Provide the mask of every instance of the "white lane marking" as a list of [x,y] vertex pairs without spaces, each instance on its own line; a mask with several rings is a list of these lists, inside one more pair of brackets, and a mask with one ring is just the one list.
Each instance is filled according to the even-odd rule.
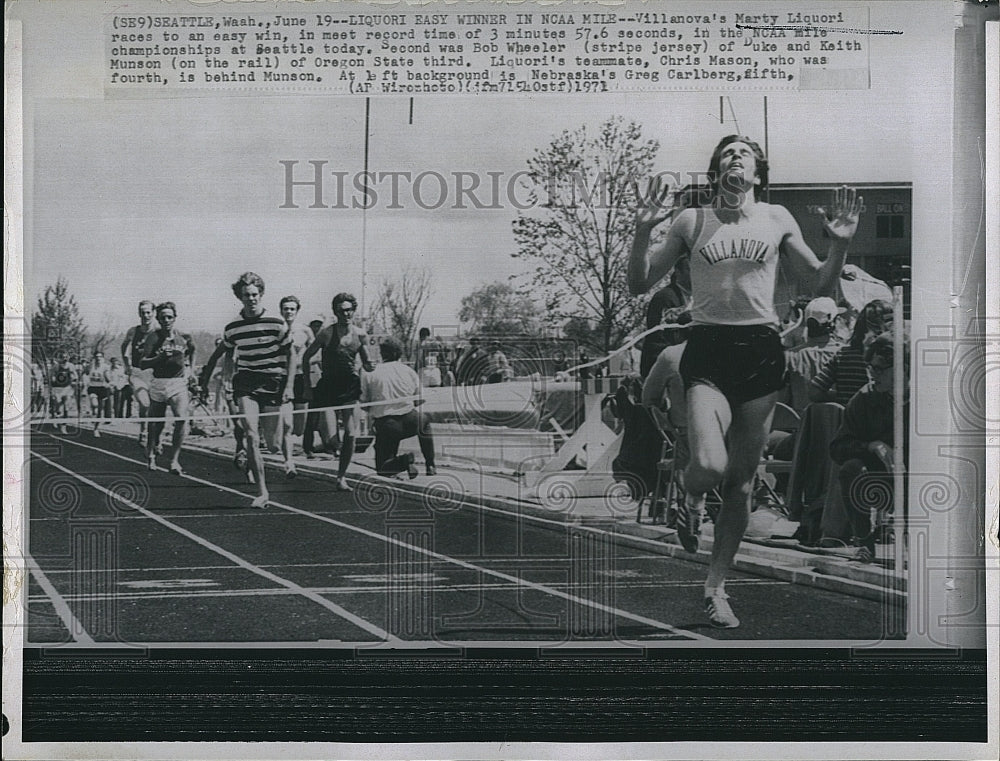
[[[367,537],[451,564],[488,575],[586,607],[691,639],[714,642],[714,638],[676,627],[666,623],[561,591],[540,583],[533,582],[445,555],[324,516],[271,500],[269,505],[363,535]],[[142,462],[113,452],[59,437],[51,436],[58,440],[141,466]],[[251,498],[243,492],[184,473],[179,477],[245,498]],[[162,520],[154,514],[150,513],[151,517]]]
[[31,556],[25,556],[25,562],[30,572],[51,602],[55,611],[75,642],[85,645],[95,645],[95,641],[89,634],[78,619],[73,614],[66,600],[55,588]]
[[215,587],[219,586],[219,582],[209,579],[150,579],[148,580],[141,580],[123,581],[119,582],[120,586],[128,587],[134,589],[187,589],[192,588]]
[[[290,596],[298,594],[295,590],[270,588],[266,589],[184,589],[176,587],[155,591],[137,591],[114,594],[115,600],[154,600],[170,598],[230,597],[249,596]],[[390,592],[396,587],[386,584],[382,585],[305,587],[309,591],[319,594],[339,595],[380,594]],[[497,582],[495,583],[479,583],[455,584],[431,588],[426,591],[436,594],[474,592],[485,590],[496,591],[511,591],[517,589],[517,584]],[[630,589],[701,588],[704,583],[696,582],[650,583],[630,587]],[[103,600],[107,599],[107,594],[78,594],[62,596],[66,601]],[[587,585],[561,584],[552,586],[561,589],[571,589]],[[782,582],[767,582],[776,586]],[[36,595],[35,601],[45,598]]]
[[389,642],[400,642],[393,635],[321,596],[311,592],[297,584],[263,569],[211,542],[130,501],[95,482],[32,451],[33,456],[89,486],[101,492],[204,547],[228,559],[243,568],[302,595],[371,634]]

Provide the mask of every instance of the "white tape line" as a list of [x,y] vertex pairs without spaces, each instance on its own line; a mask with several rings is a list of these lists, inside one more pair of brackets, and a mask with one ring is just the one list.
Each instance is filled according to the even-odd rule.
[[[306,517],[333,525],[428,557],[510,582],[522,587],[560,598],[579,605],[608,613],[621,618],[692,639],[707,641],[715,641],[711,638],[652,619],[560,591],[551,587],[445,555],[340,521],[278,502],[270,500],[269,505]],[[142,466],[141,462],[119,454],[70,440],[63,440],[70,444]],[[180,477],[224,491],[246,497],[243,492],[183,473]],[[154,515],[157,520],[163,520]]]
[[[197,415],[126,418],[98,418],[78,416],[71,418],[36,418],[30,420],[31,424],[40,425],[60,425],[73,424],[88,425],[116,422],[148,423],[153,422],[175,422],[197,420],[240,420],[246,416],[240,413],[226,414],[205,413]],[[357,402],[341,405],[293,410],[291,402],[284,403],[279,409],[265,408],[271,411],[258,411],[258,418],[283,415],[349,410],[405,401],[416,401],[425,398],[419,394],[374,402]],[[521,398],[513,398],[506,401],[521,401]]]
[[[32,456],[84,483],[136,511],[191,540],[203,547],[224,557],[243,568],[290,590],[316,603],[380,639],[392,643],[401,642],[386,631],[363,619],[320,595],[251,563],[221,547],[193,533],[109,490],[99,484],[32,451]],[[184,476],[191,480],[213,486],[246,497],[244,493],[216,485],[192,477]],[[121,458],[137,464],[142,464],[128,458]],[[112,453],[97,449],[107,455]]]
[[581,369],[591,367],[605,362],[611,358],[633,347],[638,341],[647,336],[665,329],[682,329],[691,327],[692,323],[683,324],[673,323],[663,323],[655,326],[642,332],[636,336],[626,341],[622,346],[603,357],[592,361],[574,366],[562,372],[571,373]]

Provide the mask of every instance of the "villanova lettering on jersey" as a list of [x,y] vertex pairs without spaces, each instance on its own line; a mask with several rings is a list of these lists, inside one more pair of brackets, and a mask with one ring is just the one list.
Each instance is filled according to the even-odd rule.
[[713,242],[701,247],[698,251],[709,264],[716,264],[722,261],[736,259],[749,260],[760,264],[764,264],[770,248],[766,242],[748,238],[744,238],[739,241],[733,240],[726,242]]

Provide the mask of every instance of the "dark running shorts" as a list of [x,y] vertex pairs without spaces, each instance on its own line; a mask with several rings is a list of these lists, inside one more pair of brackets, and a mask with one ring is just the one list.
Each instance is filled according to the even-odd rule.
[[353,374],[349,376],[339,376],[335,378],[323,376],[317,386],[315,395],[321,400],[321,406],[333,406],[350,405],[359,400],[361,396],[361,389],[360,376]]
[[104,386],[90,386],[88,389],[88,395],[96,396],[99,401],[103,401],[111,397],[111,388]]
[[686,390],[699,383],[715,387],[733,404],[739,404],[762,397],[779,390],[785,385],[785,356],[779,333],[769,326],[718,326],[698,325],[692,326],[680,365],[680,371]]
[[249,371],[238,371],[234,376],[232,381],[234,402],[238,402],[241,397],[249,397],[253,399],[262,407],[281,407],[286,376]]

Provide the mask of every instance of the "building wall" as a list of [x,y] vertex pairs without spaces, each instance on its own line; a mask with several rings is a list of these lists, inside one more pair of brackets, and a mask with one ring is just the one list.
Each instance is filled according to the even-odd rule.
[[[897,284],[909,285],[899,281],[910,278],[907,269],[911,262],[912,208],[912,188],[907,184],[873,184],[855,186],[863,197],[864,203],[858,229],[848,253],[848,262],[856,265],[891,285]],[[821,259],[825,257],[828,246],[819,209],[829,203],[834,186],[812,185],[789,185],[773,184],[770,189],[770,202],[785,206],[799,223],[806,241]]]
[[[904,292],[904,310],[909,314],[910,298],[910,269],[912,254],[912,187],[907,183],[880,183],[855,186],[864,201],[858,229],[848,252],[848,263],[856,265],[891,286],[902,285]],[[835,185],[794,185],[772,184],[769,190],[769,202],[786,206],[800,225],[804,239],[820,258],[824,260],[829,244],[825,236],[820,209],[829,203]]]

